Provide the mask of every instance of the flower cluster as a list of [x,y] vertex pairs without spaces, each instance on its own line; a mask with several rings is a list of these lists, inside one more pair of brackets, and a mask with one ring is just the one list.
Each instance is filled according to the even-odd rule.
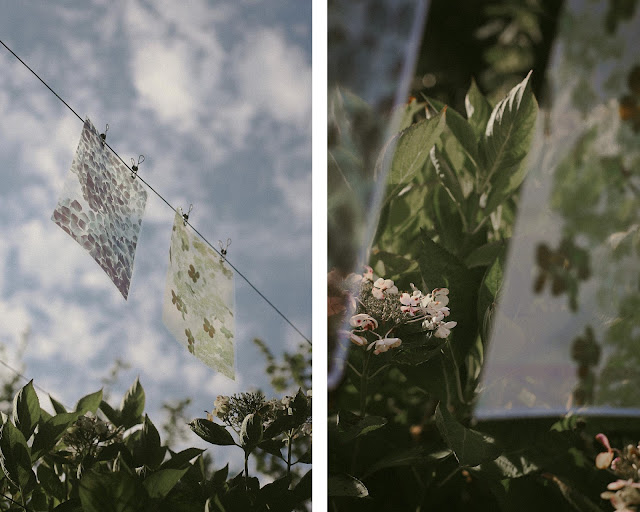
[[619,478],[607,486],[607,491],[601,493],[601,497],[610,501],[616,511],[633,512],[637,510],[634,505],[640,505],[640,445],[629,445],[622,450],[612,448],[606,435],[600,433],[595,438],[605,447],[606,451],[599,453],[596,458],[595,464],[598,469],[611,469]]
[[245,417],[250,414],[258,414],[263,422],[263,427],[266,428],[280,416],[290,416],[299,415],[301,421],[295,433],[294,438],[301,436],[311,436],[311,389],[306,394],[302,393],[277,399],[266,400],[261,392],[235,394],[231,396],[218,395],[214,403],[212,412],[206,415],[210,422],[217,418],[237,431],[240,430]]
[[[450,315],[448,288],[437,288],[425,294],[411,283],[412,292],[400,292],[392,280],[381,277],[375,280],[372,268],[367,266],[362,275],[350,274],[346,279],[350,303],[349,322],[351,330],[341,332],[342,336],[358,346],[365,347],[376,355],[400,346],[403,341],[397,337],[391,337],[391,333],[401,325],[412,324],[420,324],[425,332],[438,338],[446,339],[457,322],[444,320]],[[388,329],[384,335],[376,331],[380,328]]]
[[116,428],[113,424],[102,420],[96,416],[87,414],[79,417],[69,429],[65,433],[62,438],[63,443],[66,444],[69,460],[75,463],[81,462],[84,457],[88,455],[95,456],[106,446],[122,441],[123,428]]

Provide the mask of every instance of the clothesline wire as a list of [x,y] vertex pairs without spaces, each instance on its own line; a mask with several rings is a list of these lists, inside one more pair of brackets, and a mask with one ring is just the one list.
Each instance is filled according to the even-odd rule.
[[[4,361],[0,359],[0,363],[19,377],[28,382],[32,380],[27,377],[20,372]],[[33,386],[40,391],[48,395],[49,397],[54,398],[47,390],[38,385],[34,381]],[[56,399],[56,401],[63,405],[66,409],[70,409],[70,407],[60,401]]]
[[[185,218],[185,221],[204,242],[219,255],[223,257],[228,265],[279,315],[310,345],[312,345],[311,340],[304,334],[261,292],[252,284],[250,280],[246,277],[224,256],[191,224]],[[84,123],[85,121],[70,105],[47,84],[42,78],[9,47],[0,39],[0,43],[24,66],[62,102],[78,119]],[[136,172],[137,178],[141,180],[148,188],[177,214],[177,209],[173,206],[157,191],[145,180]],[[122,163],[133,173],[132,169],[108,143],[104,141],[105,144]]]

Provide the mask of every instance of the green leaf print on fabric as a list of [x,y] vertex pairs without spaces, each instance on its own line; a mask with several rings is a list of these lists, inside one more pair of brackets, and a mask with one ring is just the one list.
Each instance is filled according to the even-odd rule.
[[163,306],[163,322],[178,342],[185,346],[187,350],[212,368],[235,381],[235,324],[233,312],[235,305],[233,273],[221,256],[202,242],[184,223],[180,210],[175,216],[170,249],[170,259]]

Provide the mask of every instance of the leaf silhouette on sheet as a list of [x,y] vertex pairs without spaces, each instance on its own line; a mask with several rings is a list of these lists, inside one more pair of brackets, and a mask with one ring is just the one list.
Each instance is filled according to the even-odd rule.
[[163,304],[163,322],[178,342],[184,345],[188,351],[209,366],[235,381],[234,316],[234,290],[233,273],[222,257],[209,247],[194,233],[185,226],[179,210],[175,217],[169,254],[170,258]]
[[104,146],[98,132],[88,118],[84,124],[80,140],[60,198],[51,218],[59,226],[86,250],[110,278],[126,300],[131,279],[136,248],[147,198],[147,192],[139,181],[131,178],[131,173],[109,148]]

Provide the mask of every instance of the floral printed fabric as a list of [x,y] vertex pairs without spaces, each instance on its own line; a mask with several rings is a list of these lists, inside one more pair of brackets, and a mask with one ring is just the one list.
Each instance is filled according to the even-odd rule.
[[84,247],[110,278],[126,300],[127,299],[133,268],[134,257],[147,197],[147,193],[140,182],[131,178],[131,173],[109,148],[103,145],[100,135],[88,118],[84,124],[80,140],[60,198],[51,219],[83,247]]
[[178,211],[175,216],[169,256],[170,260],[164,297],[163,314],[163,321],[173,336],[193,354],[209,366],[235,381],[234,320],[234,292],[233,273],[222,257],[210,248],[184,225],[182,215]]

